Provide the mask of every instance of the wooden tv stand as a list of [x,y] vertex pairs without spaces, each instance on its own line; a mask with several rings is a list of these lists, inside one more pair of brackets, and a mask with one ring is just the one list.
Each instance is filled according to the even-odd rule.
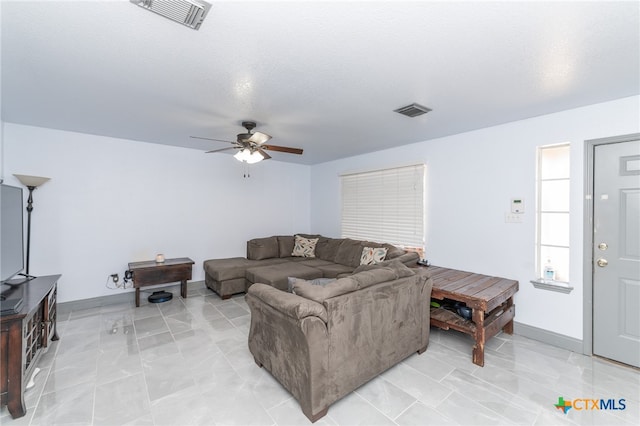
[[[58,340],[56,327],[57,309],[56,303],[57,291],[57,282],[61,275],[53,275],[30,279],[23,283],[24,289],[23,298],[24,302],[21,309],[18,313],[0,316],[0,398],[2,406],[8,405],[8,411],[14,419],[26,415],[26,408],[24,400],[24,393],[26,384],[34,369],[40,356],[48,347],[51,340]],[[9,283],[19,282],[23,280],[13,280]]]

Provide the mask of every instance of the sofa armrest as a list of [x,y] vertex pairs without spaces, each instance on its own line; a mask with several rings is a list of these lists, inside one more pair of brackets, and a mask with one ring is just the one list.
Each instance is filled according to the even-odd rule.
[[297,399],[305,415],[310,418],[320,418],[332,401],[328,386],[328,359],[329,341],[325,307],[316,302],[279,290],[264,284],[254,284],[249,289],[245,297],[251,311],[251,323],[248,340],[249,349],[257,364],[265,368]]
[[327,313],[324,306],[312,300],[301,297],[291,293],[285,292],[265,284],[257,283],[249,287],[247,293],[259,299],[264,303],[292,318],[300,320],[309,316],[314,316],[319,317],[325,324],[327,321]]

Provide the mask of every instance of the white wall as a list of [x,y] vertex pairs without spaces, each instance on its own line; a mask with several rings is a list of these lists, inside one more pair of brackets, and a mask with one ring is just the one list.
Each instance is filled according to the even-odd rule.
[[158,252],[168,257],[189,257],[195,261],[193,280],[204,280],[202,262],[207,259],[245,255],[247,239],[256,237],[309,231],[309,167],[270,160],[251,166],[251,179],[243,178],[243,167],[229,155],[217,154],[206,155],[201,151],[14,124],[4,122],[4,175],[6,184],[21,186],[12,173],[51,177],[50,181],[34,191],[30,269],[32,275],[63,274],[59,287],[59,300],[63,302],[113,294],[123,290],[106,290],[105,283],[109,273],[122,273],[130,261],[152,260]]
[[[582,280],[583,238],[584,140],[640,132],[640,97],[636,96],[488,128],[314,166],[311,172],[311,228],[314,232],[335,236],[340,236],[340,197],[339,174],[349,171],[374,169],[423,162],[427,165],[426,251],[428,259],[435,265],[506,277],[519,280],[520,290],[516,297],[516,321],[578,339],[582,338],[583,301]],[[536,146],[562,142],[571,143],[571,282],[575,289],[570,295],[536,289],[528,281],[535,278],[535,178]],[[505,214],[510,208],[510,198],[523,197],[527,206],[523,224],[505,223]]]

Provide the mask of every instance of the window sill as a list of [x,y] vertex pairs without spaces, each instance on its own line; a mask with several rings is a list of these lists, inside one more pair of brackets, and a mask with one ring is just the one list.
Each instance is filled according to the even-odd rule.
[[533,280],[529,281],[534,285],[535,288],[552,291],[568,294],[575,288],[571,286],[566,282],[555,281],[551,281],[540,279],[536,279],[538,280]]

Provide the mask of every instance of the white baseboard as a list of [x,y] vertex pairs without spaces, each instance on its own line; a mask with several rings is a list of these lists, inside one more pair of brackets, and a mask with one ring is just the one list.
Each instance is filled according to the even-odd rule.
[[514,333],[538,341],[574,352],[582,354],[583,352],[583,342],[582,340],[563,335],[550,331],[524,324],[514,321]]
[[[79,310],[88,309],[122,303],[131,302],[133,303],[135,299],[135,293],[131,291],[104,296],[67,302],[58,303],[57,308],[59,313],[66,313]],[[205,288],[205,281],[191,281],[187,283],[189,289],[200,288]],[[156,292],[160,288],[179,288],[180,284],[175,284],[161,287],[157,286],[150,287]],[[141,291],[150,291],[146,288]]]

